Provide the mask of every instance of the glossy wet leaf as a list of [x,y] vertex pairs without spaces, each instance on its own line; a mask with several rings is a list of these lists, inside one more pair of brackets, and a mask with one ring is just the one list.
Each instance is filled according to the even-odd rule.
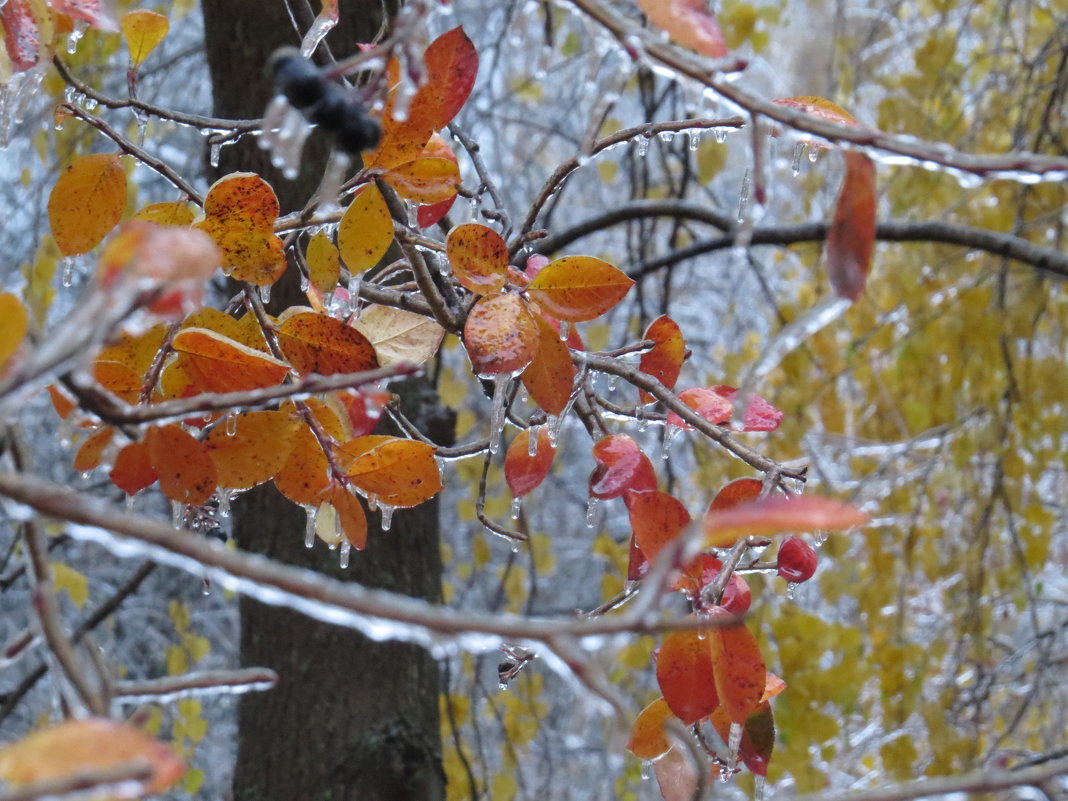
[[133,495],[150,486],[158,479],[158,473],[152,464],[148,444],[144,441],[137,441],[124,446],[118,453],[113,467],[109,473],[109,477],[114,484],[129,495]]
[[291,450],[285,465],[274,478],[275,487],[286,497],[295,503],[307,506],[317,506],[324,500],[324,493],[331,485],[330,465],[327,457],[315,435],[306,424],[301,424],[293,437]]
[[629,491],[643,492],[657,489],[656,477],[651,462],[634,440],[627,434],[615,434],[601,439],[592,447],[592,455],[597,464],[589,479],[589,495],[601,499],[619,498]]
[[730,508],[745,503],[757,500],[763,490],[763,481],[747,477],[737,479],[728,483],[715,496],[709,506],[709,510],[720,510]]
[[443,202],[455,196],[461,184],[461,179],[458,164],[445,158],[420,158],[413,161],[402,164],[386,172],[383,176],[402,198],[421,204],[434,204]]
[[338,249],[342,260],[351,273],[358,274],[376,266],[388,249],[394,238],[394,225],[385,201],[379,189],[373,184],[367,184],[358,191],[343,215],[338,230]]
[[560,415],[567,406],[572,394],[577,370],[568,347],[560,338],[558,331],[540,315],[534,316],[538,331],[538,345],[533,359],[523,372],[521,378],[523,384],[530,396],[548,415]]
[[195,224],[213,239],[223,254],[223,270],[232,278],[261,286],[273,284],[285,271],[286,263],[280,238],[274,233],[274,226],[279,214],[278,200],[272,187],[255,173],[232,173],[215,182],[206,194],[204,207],[205,219]]
[[708,632],[681,631],[670,633],[665,637],[656,660],[656,671],[657,681],[664,698],[671,711],[687,726],[710,714],[719,704]]
[[334,291],[340,277],[340,255],[338,249],[327,235],[320,231],[313,235],[308,244],[305,256],[308,266],[311,285],[324,294]]
[[832,102],[824,98],[816,96],[799,96],[774,99],[775,103],[795,109],[818,118],[844,125],[857,125],[857,120],[851,114]]
[[448,214],[455,202],[456,196],[455,194],[439,202],[427,205],[420,205],[417,211],[417,223],[419,227],[425,229],[434,226]]
[[809,532],[839,530],[866,524],[869,517],[857,508],[828,498],[807,496],[773,497],[741,504],[727,509],[709,510],[703,521],[706,547],[725,547],[731,545],[739,536],[773,534],[783,532]]
[[180,354],[183,368],[201,391],[214,392],[228,392],[263,388],[279,384],[289,372],[289,366],[267,354],[253,349],[218,333],[204,328],[191,327],[181,330],[174,338],[172,344],[174,350]]
[[[686,343],[678,324],[666,315],[653,320],[644,333],[642,339],[654,341],[655,345],[640,356],[639,370],[658,379],[667,389],[673,389],[678,379],[686,353]],[[650,394],[640,390],[641,403],[649,403],[655,400]]]
[[78,773],[116,767],[135,762],[145,762],[151,766],[152,776],[146,787],[147,792],[158,795],[172,785],[185,773],[185,767],[170,747],[152,737],[141,728],[102,718],[84,718],[62,722],[37,731],[0,749],[0,778],[15,787],[40,782],[61,779]]
[[100,243],[119,221],[125,208],[127,199],[127,184],[126,175],[118,156],[113,154],[95,154],[77,158],[64,170],[49,196],[48,213],[53,236],[62,255],[69,257],[86,253]]
[[139,210],[131,218],[161,225],[183,227],[192,225],[195,219],[195,214],[191,205],[185,202],[162,202],[149,205]]
[[721,703],[728,718],[734,723],[744,723],[760,704],[766,685],[766,666],[758,644],[746,625],[740,623],[735,625],[714,627],[709,632],[707,641],[712,657],[716,688]]
[[314,373],[329,375],[364,371],[378,366],[378,360],[373,346],[362,333],[342,321],[325,314],[298,311],[283,315],[276,330],[279,346],[286,358],[297,372],[303,375]]
[[82,444],[76,453],[72,466],[74,470],[81,472],[93,470],[101,464],[104,451],[110,443],[115,433],[114,428],[107,426],[103,426],[92,432]]
[[144,9],[136,9],[126,13],[122,18],[120,24],[121,30],[129,51],[131,63],[135,68],[140,66],[147,57],[159,44],[169,31],[169,22],[166,16]]
[[218,485],[215,466],[207,447],[178,425],[169,425],[149,429],[145,437],[151,463],[159,476],[160,488],[166,497],[173,501],[196,506],[203,505],[211,497]]
[[508,245],[494,229],[477,223],[468,223],[457,226],[450,231],[446,244],[446,254],[454,275],[461,285],[475,294],[484,295],[500,291],[505,285],[508,266]]
[[514,293],[506,292],[482,297],[472,308],[465,323],[463,339],[468,355],[477,374],[513,374],[525,368],[533,359],[537,351],[539,340],[538,324],[524,301]]
[[110,361],[96,361],[93,366],[93,372],[94,378],[99,385],[121,400],[127,403],[135,403],[139,400],[142,389],[142,381],[141,376],[124,363]]
[[441,477],[432,446],[424,442],[393,437],[372,435],[354,439],[337,449],[336,457],[354,485],[388,505],[396,507],[413,507],[432,497],[442,489]]
[[638,5],[646,15],[650,22],[668,33],[673,40],[711,58],[723,58],[729,53],[722,33],[714,18],[709,12],[706,0],[638,0]]
[[[679,747],[674,747],[652,764],[663,801],[694,801],[699,786],[697,769],[693,757],[687,749]],[[700,768],[704,770],[706,766],[701,764]]]
[[855,151],[845,151],[843,155],[845,162],[845,172],[825,246],[828,275],[834,292],[841,297],[856,301],[863,292],[874,252],[876,229],[876,168],[870,157]]
[[[0,7],[0,22],[4,35],[4,44],[11,71],[17,73],[32,69],[38,62],[41,57],[47,55],[55,32],[50,11],[40,0],[9,0]],[[0,59],[3,59],[4,51],[0,51]]]
[[[729,421],[733,413],[733,404],[712,388],[699,387],[686,389],[678,393],[678,398],[702,417],[711,423],[720,425]],[[688,430],[693,428],[673,411],[669,411],[667,417],[668,424],[677,426]]]
[[504,465],[505,478],[512,495],[517,498],[524,496],[540,485],[550,472],[556,451],[548,432],[546,426],[537,426],[536,431],[537,448],[534,456],[530,454],[530,429],[523,430],[514,438],[506,453]]
[[293,440],[302,423],[291,415],[275,411],[255,411],[235,414],[232,421],[228,419],[215,427],[204,441],[216,467],[218,484],[229,489],[248,489],[273,478],[285,465],[293,446]]
[[528,293],[540,306],[559,320],[571,322],[581,322],[595,319],[619,303],[635,282],[613,265],[600,259],[588,256],[567,256],[551,262],[539,271],[528,287]]
[[363,550],[367,545],[368,527],[366,514],[360,501],[350,492],[339,486],[335,486],[329,495],[331,504],[335,510],[340,531],[355,550]]
[[420,365],[430,360],[438,351],[445,332],[434,320],[424,316],[392,307],[372,304],[362,310],[359,318],[352,325],[366,337],[373,347],[380,366],[386,367],[401,363]]
[[682,503],[668,493],[656,490],[641,492],[630,492],[627,496],[629,519],[636,543],[647,560],[651,561],[655,560],[661,549],[679,535],[691,521],[691,517]]
[[5,365],[18,349],[26,335],[28,328],[28,315],[20,299],[12,293],[0,293],[0,375],[4,371]]
[[634,722],[626,748],[639,759],[654,760],[663,755],[672,747],[664,730],[664,723],[674,716],[665,699],[661,697],[653,701],[641,711]]

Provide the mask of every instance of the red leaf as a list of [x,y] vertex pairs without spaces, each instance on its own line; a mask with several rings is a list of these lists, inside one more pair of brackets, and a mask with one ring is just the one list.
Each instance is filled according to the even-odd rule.
[[656,668],[657,681],[665,700],[673,713],[687,726],[710,714],[719,704],[709,634],[695,631],[679,631],[667,635],[657,657]]
[[[784,414],[761,397],[754,393],[749,396],[743,417],[742,431],[775,431],[779,426]],[[737,390],[731,386],[719,385],[711,388],[712,390],[733,403]]]
[[856,301],[863,293],[874,250],[876,226],[876,169],[870,158],[853,150],[843,153],[845,161],[845,174],[836,205],[834,217],[827,234],[826,249],[828,276],[837,295]]
[[[650,323],[643,336],[643,340],[651,340],[656,343],[654,347],[642,354],[639,363],[639,370],[658,379],[667,389],[673,389],[677,381],[686,353],[685,341],[677,323],[669,317],[661,316]],[[645,391],[640,391],[641,403],[650,403],[655,399]]]
[[3,29],[6,50],[14,72],[21,72],[31,69],[38,61],[41,49],[41,38],[38,23],[29,0],[10,0],[0,8],[0,23]]
[[524,430],[514,439],[507,450],[504,466],[505,479],[513,496],[517,498],[524,496],[541,484],[550,471],[556,450],[550,439],[546,426],[539,426],[535,437],[537,448],[534,455],[530,455],[530,429]]
[[723,36],[713,16],[708,12],[706,0],[639,0],[639,5],[650,21],[668,33],[673,40],[712,58],[723,58],[729,53]]
[[103,0],[50,0],[49,4],[54,11],[65,14],[73,19],[87,22],[90,26],[105,31],[117,31],[119,27],[115,20],[108,11]]
[[740,478],[730,482],[721,489],[714,498],[709,507],[709,511],[727,509],[751,501],[758,499],[763,489],[763,482],[753,478]]
[[550,322],[546,321],[543,315],[534,315],[538,330],[538,345],[533,359],[522,374],[523,385],[532,398],[548,415],[559,415],[565,409],[570,399],[577,370],[571,357],[568,345],[563,342]]
[[159,476],[152,465],[147,443],[143,441],[128,444],[120,450],[115,460],[114,466],[109,475],[113,483],[129,495],[133,495],[153,484]]
[[[712,388],[690,388],[678,393],[679,399],[702,417],[714,424],[720,425],[729,421],[733,413],[733,405],[726,399]],[[673,411],[669,411],[667,417],[667,423],[688,430],[693,428]]]
[[424,205],[420,205],[417,210],[417,222],[420,228],[428,228],[434,225],[443,219],[451,209],[457,196],[453,195],[452,197],[434,204]]
[[539,330],[536,320],[523,300],[514,293],[504,292],[481,298],[470,310],[464,329],[464,344],[475,371],[478,375],[508,373],[513,374],[529,365],[536,354],[539,342]]
[[632,438],[624,434],[604,437],[593,446],[592,453],[597,465],[590,477],[589,484],[589,493],[592,498],[607,499],[620,497],[630,490],[641,492],[657,489],[656,477],[651,463]]
[[743,504],[728,509],[710,510],[704,519],[705,547],[726,547],[733,543],[739,536],[769,534],[785,531],[804,532],[843,529],[868,523],[868,516],[857,508],[827,498],[814,496],[772,497]]
[[733,722],[744,723],[759,705],[766,686],[766,667],[755,638],[743,623],[731,626],[722,626],[711,629],[708,634],[708,639],[715,677],[716,691],[728,717]]
[[691,518],[685,507],[674,496],[661,491],[656,490],[643,492],[630,492],[626,495],[630,522],[636,543],[647,560],[651,561],[655,560],[660,550],[677,536],[691,522]]

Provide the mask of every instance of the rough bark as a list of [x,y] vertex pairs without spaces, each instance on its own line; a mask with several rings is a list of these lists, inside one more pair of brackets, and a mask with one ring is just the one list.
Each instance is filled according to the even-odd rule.
[[[241,600],[242,664],[271,666],[281,675],[279,686],[269,693],[246,695],[242,700],[233,796],[236,801],[394,801],[437,801],[445,796],[440,760],[437,665],[425,651],[409,645],[373,642],[349,630],[318,623],[294,612]],[[320,543],[312,550],[304,548],[305,513],[267,486],[246,494],[234,507],[235,534],[240,547],[337,577],[437,601],[440,591],[437,502],[397,512],[390,532],[378,532],[378,515],[370,515],[370,545],[366,551],[353,553],[349,569],[341,571],[337,557]],[[313,18],[306,0],[203,0],[207,53],[218,117],[259,118],[272,93],[262,67],[275,47],[300,42],[286,7],[288,1],[303,31]],[[250,140],[222,150],[219,174],[241,169],[259,172],[276,188],[283,212],[301,208],[315,191],[328,146],[324,137],[312,137],[300,177],[286,181],[269,165],[269,157]],[[370,40],[379,28],[381,0],[350,0],[341,3],[343,21],[327,39],[337,57],[351,52],[356,42]],[[294,280],[275,290],[274,307],[299,301]],[[412,398],[428,399],[426,388],[410,388]],[[412,414],[426,415],[426,407],[412,409]]]

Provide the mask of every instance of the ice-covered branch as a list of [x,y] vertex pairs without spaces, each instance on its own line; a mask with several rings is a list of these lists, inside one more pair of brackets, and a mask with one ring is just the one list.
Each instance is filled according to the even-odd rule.
[[269,690],[277,684],[278,674],[269,668],[254,667],[236,670],[217,670],[199,671],[149,680],[129,680],[116,682],[113,688],[113,697],[125,701],[142,702],[147,701],[160,702],[185,697],[218,694],[230,695]]

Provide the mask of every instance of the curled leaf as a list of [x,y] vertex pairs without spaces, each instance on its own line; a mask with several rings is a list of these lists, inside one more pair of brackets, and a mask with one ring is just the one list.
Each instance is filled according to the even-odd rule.
[[855,507],[826,498],[807,495],[803,496],[776,497],[744,503],[730,508],[711,510],[704,517],[705,547],[727,547],[740,536],[772,534],[786,531],[803,532],[844,529],[868,523],[868,516]]
[[589,479],[589,495],[601,499],[609,499],[623,496],[629,491],[643,492],[657,489],[656,476],[650,461],[634,440],[629,435],[619,434],[602,438],[593,446],[592,455],[597,464]]
[[265,353],[256,350],[208,329],[193,327],[181,330],[173,339],[172,346],[179,354],[183,369],[200,390],[210,392],[228,392],[268,387],[278,385],[289,372],[289,366]]
[[826,258],[829,279],[836,294],[853,301],[857,301],[863,292],[873,256],[876,232],[876,172],[874,164],[868,156],[854,151],[847,151],[843,154],[845,161],[845,173],[826,242]]
[[626,748],[640,759],[655,760],[667,752],[671,745],[664,731],[664,723],[673,716],[670,708],[665,699],[662,697],[655,700],[643,709],[635,720]]

